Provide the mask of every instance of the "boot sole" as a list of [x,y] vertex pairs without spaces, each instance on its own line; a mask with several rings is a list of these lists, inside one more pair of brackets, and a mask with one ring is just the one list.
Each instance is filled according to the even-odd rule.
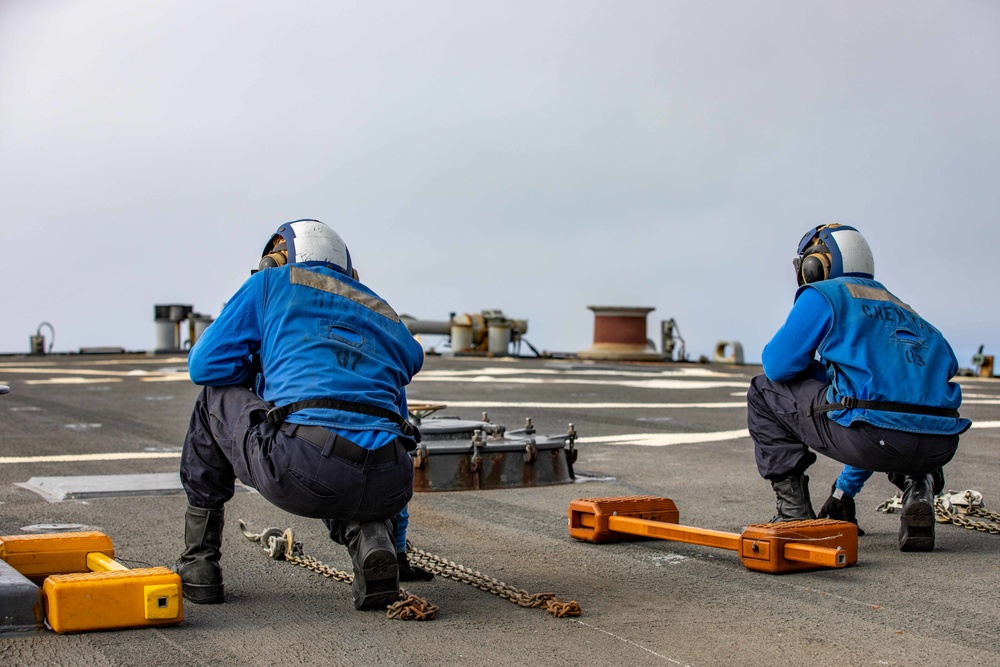
[[900,550],[906,552],[928,552],[933,550],[935,537],[934,532],[936,519],[933,506],[929,503],[916,501],[905,508],[901,520],[899,543]]
[[364,560],[360,578],[356,575],[352,587],[355,607],[359,610],[364,610],[384,608],[398,601],[400,597],[398,581],[398,564],[395,552],[382,549],[377,549],[370,552]]

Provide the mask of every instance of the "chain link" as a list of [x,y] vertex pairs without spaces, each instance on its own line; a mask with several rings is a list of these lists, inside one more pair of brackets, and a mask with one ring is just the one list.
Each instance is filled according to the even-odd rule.
[[968,514],[985,518],[1000,522],[1000,512],[990,511],[983,507],[973,507],[969,509]]
[[[249,541],[260,543],[270,557],[277,560],[284,560],[331,579],[349,584],[353,582],[354,575],[334,568],[313,557],[303,553],[301,542],[295,542],[291,528],[284,531],[272,528],[260,534],[253,534],[248,531],[244,522],[240,519],[239,524],[244,535]],[[430,621],[436,617],[440,607],[408,592],[400,587],[400,600],[387,607],[387,617],[402,620]]]
[[515,603],[522,607],[531,608],[542,608],[560,618],[578,616],[582,613],[579,603],[575,601],[564,602],[556,597],[554,593],[529,593],[471,569],[422,550],[408,545],[408,560],[414,565],[440,576],[474,587]]
[[[986,509],[982,503],[982,494],[971,489],[964,492],[949,492],[936,497],[934,503],[935,515],[938,523],[950,523],[967,529],[996,535],[1000,535],[1000,513]],[[902,509],[902,497],[898,494],[878,506],[877,510],[886,513],[892,513],[898,509]],[[975,517],[986,519],[986,521],[976,521],[966,517]]]
[[[575,601],[563,601],[557,598],[554,593],[529,593],[466,567],[425,551],[413,548],[408,542],[408,559],[410,563],[432,573],[488,592],[527,608],[543,608],[557,617],[573,617],[581,615],[580,604]],[[295,541],[291,529],[282,530],[271,528],[259,534],[250,533],[241,519],[238,524],[247,540],[261,544],[271,558],[285,560],[326,577],[346,583],[353,583],[353,574],[337,570],[313,557],[303,554],[301,543]],[[401,599],[388,607],[387,617],[403,620],[431,620],[436,617],[439,607],[400,588]]]
[[[964,506],[952,503],[949,510],[942,498],[938,496],[935,500],[935,510],[938,521],[942,523],[951,523],[967,529],[996,535],[1000,535],[1000,525],[994,522],[1000,521],[1000,514],[986,509],[980,505],[971,504]],[[993,521],[977,521],[967,518],[969,516],[981,517]]]

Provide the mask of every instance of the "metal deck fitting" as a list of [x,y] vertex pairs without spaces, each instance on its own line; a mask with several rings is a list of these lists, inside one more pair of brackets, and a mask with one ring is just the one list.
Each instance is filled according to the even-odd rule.
[[44,605],[41,591],[39,587],[5,561],[0,560],[0,636],[44,630]]
[[[178,472],[147,474],[87,476],[33,477],[26,482],[15,485],[35,492],[52,502],[71,500],[81,500],[106,497],[180,495],[184,493]],[[237,482],[236,491],[251,491],[248,487]]]
[[419,427],[423,439],[411,456],[414,462],[414,491],[479,490],[542,486],[571,483],[574,478],[572,467],[577,455],[574,445],[577,435],[571,423],[566,434],[555,436],[537,436],[530,418],[526,420],[525,428],[507,432],[503,426],[490,423],[486,414],[481,421],[441,418],[420,420]]
[[648,342],[646,320],[648,313],[656,309],[649,307],[587,306],[595,315],[593,343],[591,347],[577,354],[580,359],[626,361],[661,361],[664,356],[651,348]]

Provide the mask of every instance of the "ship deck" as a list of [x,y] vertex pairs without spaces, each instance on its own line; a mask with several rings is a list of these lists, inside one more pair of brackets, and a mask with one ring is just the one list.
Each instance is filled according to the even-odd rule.
[[[558,618],[441,577],[403,586],[441,608],[433,622],[402,621],[352,609],[349,586],[267,556],[239,532],[240,518],[256,531],[269,527],[292,528],[306,553],[340,570],[350,570],[347,552],[327,538],[320,522],[283,513],[255,493],[238,493],[227,507],[223,555],[227,601],[224,605],[184,605],[185,621],[175,626],[65,635],[43,632],[0,639],[0,655],[7,664],[26,665],[500,665],[689,665],[800,664],[829,665],[1000,664],[1000,536],[939,524],[934,552],[901,554],[897,546],[898,516],[874,509],[896,491],[882,475],[875,476],[857,499],[861,536],[857,566],[776,576],[747,570],[734,552],[660,540],[596,544],[574,541],[567,532],[567,505],[580,497],[651,495],[673,499],[685,525],[735,532],[772,517],[774,500],[769,484],[758,476],[746,427],[745,389],[759,367],[660,363],[623,364],[544,359],[431,356],[407,392],[411,401],[446,403],[444,414],[477,420],[485,410],[490,420],[515,430],[530,417],[539,434],[559,434],[572,422],[579,436],[576,483],[497,490],[416,493],[411,504],[410,540],[417,547],[529,592],[548,592],[580,604],[582,616]],[[72,524],[111,535],[118,556],[132,567],[170,564],[182,549],[184,496],[175,492],[139,496],[117,491],[59,500],[22,486],[34,478],[124,476],[175,473],[196,387],[188,380],[184,356],[84,355],[0,357],[0,383],[10,384],[11,393],[0,398],[0,535],[19,534],[52,524]],[[1000,381],[961,377],[965,399],[961,413],[975,422],[946,471],[950,490],[979,489],[989,509],[1000,508]],[[841,466],[823,458],[810,469],[814,505],[819,508]]]

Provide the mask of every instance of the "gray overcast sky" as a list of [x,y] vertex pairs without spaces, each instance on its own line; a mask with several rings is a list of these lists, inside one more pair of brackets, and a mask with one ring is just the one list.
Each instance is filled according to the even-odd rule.
[[746,1],[308,2],[173,0],[6,0],[0,4],[0,234],[4,256],[0,352],[24,352],[40,321],[54,324],[56,352],[94,346],[155,347],[154,303],[188,303],[213,317],[255,266],[263,243],[282,221],[312,216],[333,225],[348,242],[363,279],[400,311],[428,320],[495,307],[530,322],[527,337],[539,350],[579,351],[593,340],[592,304],[651,306],[649,337],[656,339],[660,319],[676,318],[692,357],[711,354],[718,340],[741,340],[752,362],[788,312],[795,286],[790,262],[801,234],[816,224],[837,221],[859,227],[875,251],[877,277],[947,335],[964,367],[980,343],[1000,354],[996,256],[1000,233],[1000,4],[994,0]]

